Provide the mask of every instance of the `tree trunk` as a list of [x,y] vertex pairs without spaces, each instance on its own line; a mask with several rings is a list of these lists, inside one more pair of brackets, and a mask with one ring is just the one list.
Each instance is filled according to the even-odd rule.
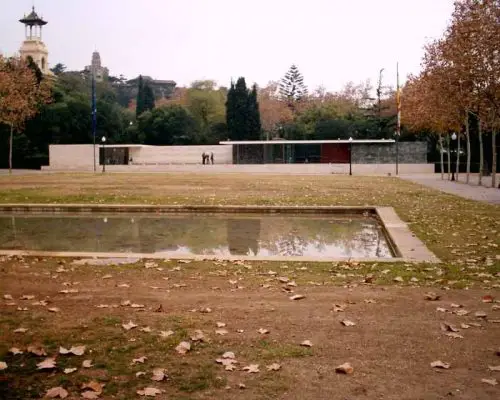
[[449,135],[447,135],[447,170],[448,180],[450,180],[451,176],[451,150],[450,146],[451,142]]
[[441,178],[443,181],[444,177],[444,163],[443,144],[442,135],[439,135],[440,154],[440,166]]
[[9,174],[12,174],[12,160],[13,142],[13,125],[10,125],[10,129],[9,148]]
[[468,112],[465,119],[466,138],[467,142],[466,141],[467,147],[467,154],[466,175],[466,183],[469,183],[470,177],[470,169],[471,155],[470,140],[469,121],[468,116]]
[[482,179],[484,172],[483,168],[484,164],[484,156],[483,139],[482,134],[481,121],[479,117],[478,119],[478,131],[480,160],[479,161],[480,165],[479,166],[479,176],[478,185],[482,185]]
[[460,136],[458,133],[457,138],[457,143],[456,162],[456,180],[458,183],[459,179],[459,175],[460,157]]
[[492,133],[492,172],[491,176],[492,182],[492,188],[496,188],[496,179],[497,161],[496,140],[496,135],[497,133],[493,128]]

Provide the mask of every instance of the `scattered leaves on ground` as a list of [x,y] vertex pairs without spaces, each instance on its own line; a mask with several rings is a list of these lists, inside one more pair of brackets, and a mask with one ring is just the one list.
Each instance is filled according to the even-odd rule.
[[259,369],[259,364],[251,364],[242,368],[243,371],[247,371],[249,373],[256,373],[260,372]]
[[432,368],[449,369],[450,368],[450,364],[445,362],[442,362],[441,360],[438,360],[431,362],[430,365]]
[[64,388],[60,387],[55,387],[48,389],[45,395],[45,397],[52,398],[65,398],[67,397],[69,393]]
[[335,372],[340,373],[347,374],[351,374],[355,371],[354,370],[351,364],[347,362],[345,363],[340,365],[335,368]]
[[178,346],[174,349],[180,354],[186,354],[191,348],[191,346],[189,342],[183,341],[184,342],[180,342]]

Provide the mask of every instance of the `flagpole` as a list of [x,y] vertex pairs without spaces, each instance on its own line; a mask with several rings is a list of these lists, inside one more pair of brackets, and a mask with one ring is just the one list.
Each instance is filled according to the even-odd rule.
[[398,146],[399,142],[399,138],[401,133],[401,99],[399,81],[399,63],[397,63],[397,91],[396,95],[397,109],[397,116],[396,137],[395,136],[396,144],[396,175],[398,175],[399,171],[399,150]]
[[96,101],[95,84],[95,80],[94,75],[92,70],[91,69],[92,79],[92,124],[93,146],[93,163],[94,173],[96,170],[96,137]]

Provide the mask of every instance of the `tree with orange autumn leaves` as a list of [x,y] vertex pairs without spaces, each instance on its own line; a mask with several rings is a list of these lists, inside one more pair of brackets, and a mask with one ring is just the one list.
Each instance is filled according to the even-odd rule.
[[41,105],[49,102],[51,97],[50,88],[50,84],[45,78],[38,84],[36,76],[33,70],[29,68],[27,63],[19,58],[5,58],[0,55],[0,123],[6,124],[10,128],[9,147],[9,174],[12,170],[12,149],[14,132],[20,132],[23,128],[26,121],[36,115]]
[[496,187],[497,153],[496,139],[500,123],[500,3],[496,0],[461,0],[456,2],[450,25],[441,39],[427,46],[422,64],[422,72],[417,76],[411,77],[403,91],[403,123],[416,129],[427,128],[441,136],[455,131],[467,141],[467,182],[469,181],[470,163],[470,144],[471,138],[470,121],[477,121],[477,136],[479,144],[480,173],[479,184],[483,173],[483,132],[491,132],[492,158],[491,163],[493,187]]

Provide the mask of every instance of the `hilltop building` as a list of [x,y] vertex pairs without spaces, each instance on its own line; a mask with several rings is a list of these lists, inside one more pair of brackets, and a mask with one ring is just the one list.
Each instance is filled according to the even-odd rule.
[[101,82],[108,79],[109,74],[109,70],[101,65],[101,58],[99,52],[95,51],[92,53],[91,65],[85,67],[85,72],[91,74],[97,82]]

